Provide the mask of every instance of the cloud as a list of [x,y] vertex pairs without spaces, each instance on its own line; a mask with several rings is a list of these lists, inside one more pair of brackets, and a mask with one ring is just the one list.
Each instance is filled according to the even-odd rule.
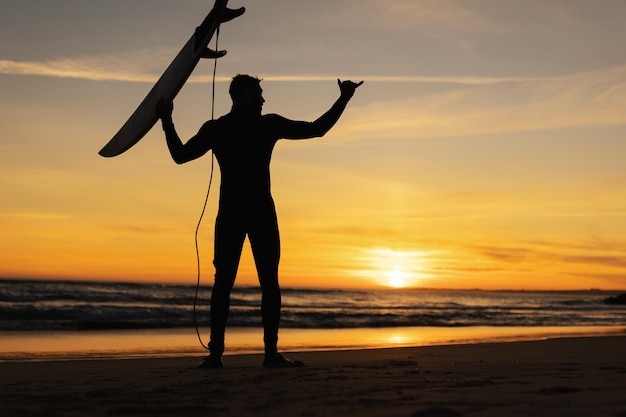
[[522,2],[515,0],[480,0],[476,1],[456,0],[395,0],[391,2],[387,0],[353,0],[359,5],[347,10],[343,17],[350,17],[347,13],[359,9],[369,10],[375,18],[392,27],[433,33],[433,29],[437,31],[455,32],[463,34],[480,33],[495,35],[505,33],[532,33],[543,27],[557,28],[566,27],[572,29],[586,26],[591,22],[605,27],[619,22],[619,13],[613,13],[615,7],[621,7],[619,0],[604,0],[601,7],[594,3],[581,1],[555,0],[548,2],[541,0],[526,0]]
[[453,0],[424,1],[406,0],[395,0],[391,3],[387,0],[370,0],[369,8],[374,11],[376,16],[388,25],[401,28],[406,27],[412,30],[423,28],[422,30],[429,30],[433,27],[443,27],[460,31],[493,31],[497,26],[481,12],[482,6],[487,6],[484,1],[470,4]]
[[626,217],[626,211],[618,210],[608,210],[604,211],[599,211],[577,212],[559,212],[547,213],[541,214],[541,216],[550,217],[572,217],[593,218],[597,218]]
[[153,53],[140,57],[136,55],[94,56],[86,56],[74,58],[62,58],[44,61],[22,61],[0,60],[0,74],[11,75],[24,75],[50,77],[72,78],[99,81],[154,82],[158,77],[147,71],[146,67],[154,66],[157,60],[158,53]]
[[[0,60],[0,74],[11,75],[23,75],[82,79],[96,81],[113,81],[151,83],[156,82],[161,71],[165,69],[168,61],[171,57],[171,50],[153,50],[140,53],[103,56],[86,56],[71,58],[62,58],[44,61],[24,61]],[[475,85],[487,85],[503,83],[531,81],[541,79],[534,77],[488,77],[466,76],[425,76],[403,75],[392,76],[384,75],[352,74],[349,78],[384,83],[425,83]],[[337,79],[336,75],[318,74],[269,74],[262,77],[264,81],[279,82],[302,82],[333,81]],[[188,82],[201,83],[210,81],[210,76],[192,76]],[[229,82],[231,77],[217,77],[218,82]]]
[[[415,87],[415,96],[375,102],[357,108],[353,105],[347,122],[338,127],[342,137],[363,139],[383,136],[396,138],[443,137],[566,128],[587,126],[626,124],[626,114],[622,109],[626,107],[626,64],[550,78],[531,77],[423,76],[415,75],[353,74],[345,78],[362,79],[369,83],[388,83],[407,84],[406,92]],[[157,48],[134,53],[97,56],[84,56],[43,61],[26,61],[0,60],[0,74],[71,78],[98,81],[112,81],[154,83],[171,58],[171,49]],[[324,74],[267,74],[262,77],[266,82],[301,82],[334,81],[337,76]],[[425,95],[421,94],[418,85],[433,84],[442,86]],[[205,83],[210,81],[210,76],[192,76],[189,83]],[[218,77],[217,82],[227,82],[231,77]]]
[[[344,76],[345,79],[360,80],[365,80],[369,83],[373,82],[388,83],[421,83],[448,84],[471,85],[487,85],[503,83],[518,82],[537,80],[542,78],[530,77],[487,77],[453,76],[404,76],[400,75],[396,76],[355,74],[348,76]],[[331,75],[308,75],[270,75],[262,77],[264,81],[291,82],[332,81],[336,81],[337,76]]]
[[611,287],[624,288],[626,284],[626,274],[622,273],[604,273],[590,272],[588,273],[584,273],[570,274],[575,277],[590,280],[603,282],[611,286]]
[[[564,266],[568,266],[572,264],[583,265],[588,265],[596,267],[626,269],[626,256],[606,254],[604,249],[595,251],[590,249],[586,254],[576,253],[572,253],[567,246],[563,247],[555,243],[552,249],[531,247],[481,246],[476,247],[475,250],[479,255],[495,261],[514,264],[527,264],[531,265],[544,264],[558,264]],[[615,253],[624,249],[619,247],[615,247]]]
[[0,212],[0,218],[4,218],[10,221],[18,219],[23,220],[38,220],[45,221],[66,220],[71,218],[71,216],[67,214],[58,213],[38,212]]
[[393,137],[397,139],[413,139],[423,137],[445,137],[568,128],[575,127],[626,124],[626,114],[623,110],[626,106],[626,65],[622,65],[558,77],[541,79],[489,81],[464,84],[457,88],[441,90],[422,97],[417,90],[415,96],[399,100],[381,101],[366,105],[350,113],[349,121],[340,126],[342,137],[364,138]]

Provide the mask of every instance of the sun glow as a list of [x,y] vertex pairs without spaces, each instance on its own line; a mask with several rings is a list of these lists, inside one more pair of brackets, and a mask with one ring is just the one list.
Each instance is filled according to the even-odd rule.
[[388,280],[388,286],[395,288],[402,288],[407,286],[407,281],[411,278],[411,274],[403,271],[396,265],[393,270],[385,273],[384,275]]
[[373,249],[368,251],[367,255],[364,259],[370,268],[359,272],[380,285],[393,288],[404,288],[417,286],[425,279],[429,277],[427,265],[430,261],[427,253],[419,251],[404,251],[388,249]]

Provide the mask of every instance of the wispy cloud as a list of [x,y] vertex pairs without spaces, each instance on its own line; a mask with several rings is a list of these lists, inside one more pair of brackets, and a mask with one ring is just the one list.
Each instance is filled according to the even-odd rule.
[[37,212],[0,212],[0,219],[3,218],[9,221],[17,219],[26,220],[39,220],[44,221],[65,220],[69,219],[71,216],[67,214],[59,213]]
[[[399,29],[407,28],[432,33],[433,29],[462,33],[476,33],[493,34],[511,32],[534,32],[539,27],[560,27],[564,25],[573,28],[589,24],[589,22],[611,24],[613,19],[619,20],[619,16],[610,16],[611,4],[620,3],[612,0],[604,1],[602,7],[589,2],[574,2],[566,0],[555,0],[548,2],[541,0],[528,0],[521,2],[514,0],[484,0],[476,1],[454,0],[395,0],[391,2],[384,0],[358,0],[358,7],[371,11],[376,18],[392,27]],[[346,8],[343,17],[347,17],[355,10]]]
[[[0,74],[11,75],[22,75],[82,79],[96,81],[111,81],[152,83],[156,81],[171,58],[171,50],[155,50],[136,54],[126,54],[106,56],[86,56],[71,58],[65,58],[43,61],[24,61],[0,60]],[[347,78],[363,80],[370,82],[397,83],[431,83],[473,85],[488,85],[502,83],[530,81],[542,79],[534,77],[505,77],[448,76],[383,75],[353,74]],[[320,74],[263,74],[263,81],[280,82],[302,82],[333,81],[337,79],[336,75]],[[192,76],[188,82],[195,83],[202,83],[209,82],[212,77],[206,76]],[[230,81],[230,77],[218,76],[216,81],[223,82]]]
[[476,2],[469,4],[453,0],[428,1],[398,0],[391,2],[384,0],[370,0],[368,6],[382,21],[395,27],[409,27],[413,30],[417,28],[424,28],[428,30],[433,27],[440,27],[451,28],[458,31],[493,31],[495,27],[494,23],[481,12],[483,7],[488,6],[485,2]]
[[[503,83],[528,81],[544,79],[535,77],[480,77],[458,76],[401,76],[370,75],[360,74],[353,74],[342,78],[357,80],[365,80],[369,82],[398,83],[425,83],[448,84],[473,85],[486,85]],[[334,81],[338,77],[331,75],[269,75],[262,77],[264,81],[304,82],[315,81]]]
[[22,61],[0,60],[0,74],[11,75],[22,75],[81,79],[99,81],[155,82],[157,76],[137,69],[132,60],[127,61],[121,66],[122,57],[82,57],[80,58],[70,58],[42,61]]
[[572,264],[579,264],[624,269],[626,268],[626,257],[617,254],[624,248],[616,247],[612,252],[616,254],[607,253],[606,249],[592,250],[588,250],[584,253],[571,251],[570,248],[556,244],[551,248],[526,247],[486,246],[480,246],[476,248],[476,252],[481,256],[500,262],[511,263],[515,263],[542,264],[549,263],[553,265],[568,266]]
[[588,126],[626,124],[626,114],[623,110],[626,106],[626,65],[622,65],[553,78],[526,80],[522,79],[498,82],[469,83],[453,90],[447,90],[420,96],[417,91],[415,96],[399,100],[381,101],[363,106],[357,111],[351,113],[349,123],[342,124],[342,137],[368,138],[373,137],[390,137],[412,139],[423,137],[463,136]]
[[[370,83],[441,84],[456,85],[454,89],[446,88],[422,97],[417,91],[414,97],[375,102],[361,107],[349,116],[351,122],[342,124],[342,138],[361,138],[387,136],[402,138],[461,136],[582,126],[626,124],[626,114],[622,109],[626,107],[626,64],[551,78],[529,77],[457,76],[387,75],[352,74],[345,78],[362,79]],[[0,60],[0,74],[71,78],[98,81],[110,81],[154,83],[171,58],[171,51],[165,48],[142,51],[138,53],[103,56],[85,56],[44,61],[26,61]],[[333,81],[337,76],[325,74],[262,74],[263,79],[268,82],[300,82]],[[188,82],[205,83],[210,81],[210,76],[193,76]],[[217,77],[217,82],[228,82],[230,77]]]

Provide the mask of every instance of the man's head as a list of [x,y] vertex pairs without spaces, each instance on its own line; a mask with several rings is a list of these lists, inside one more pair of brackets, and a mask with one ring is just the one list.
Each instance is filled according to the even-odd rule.
[[262,96],[263,91],[260,85],[261,79],[249,75],[239,74],[232,79],[229,90],[229,93],[233,102],[233,107],[260,113],[262,108],[262,106],[265,101]]

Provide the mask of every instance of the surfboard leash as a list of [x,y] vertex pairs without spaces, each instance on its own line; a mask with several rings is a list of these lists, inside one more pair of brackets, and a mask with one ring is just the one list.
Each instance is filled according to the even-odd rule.
[[[196,226],[194,238],[197,264],[197,282],[193,306],[193,319],[196,332],[199,342],[204,349],[209,350],[209,346],[203,342],[197,321],[197,316],[196,311],[201,278],[201,260],[199,250],[198,236],[200,227],[205,214],[212,185],[214,170],[214,164],[215,160],[213,151],[211,149],[211,161],[210,176],[207,190],[204,202],[199,219]],[[214,60],[212,79],[211,107],[211,120],[214,120],[215,116],[215,88],[217,68],[217,57]],[[215,50],[218,50],[220,29],[218,24],[215,34],[216,39]]]

